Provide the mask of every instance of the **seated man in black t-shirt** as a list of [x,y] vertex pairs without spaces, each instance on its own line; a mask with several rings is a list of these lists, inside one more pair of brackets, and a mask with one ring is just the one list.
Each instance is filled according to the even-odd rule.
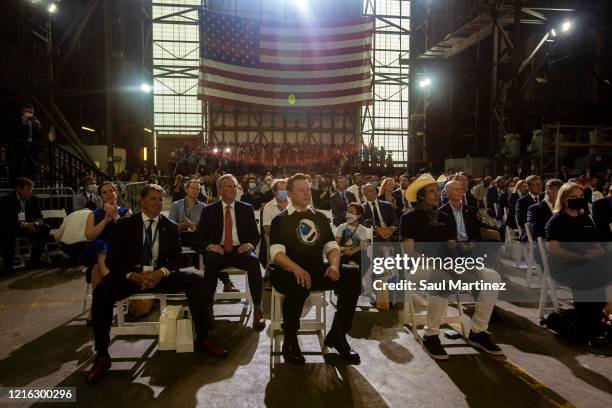
[[[310,187],[305,176],[299,173],[288,179],[287,185],[288,195],[291,200],[287,208],[272,220],[270,235],[270,249],[271,261],[278,267],[271,269],[270,280],[274,288],[285,295],[283,306],[283,324],[284,340],[281,352],[286,360],[302,366],[305,362],[296,336],[300,325],[299,321],[305,300],[309,295],[309,290],[336,290],[338,294],[337,310],[331,329],[325,339],[325,345],[336,349],[341,357],[348,362],[357,364],[361,361],[359,355],[350,348],[345,336],[350,331],[353,317],[361,288],[361,275],[352,271],[339,269],[340,255],[338,245],[333,236],[329,222],[325,215],[309,207],[311,196]],[[323,254],[327,257],[329,264],[324,263]]]
[[[435,258],[445,258],[456,245],[458,238],[457,223],[448,213],[437,209],[440,197],[438,184],[429,173],[422,175],[409,186],[406,192],[407,200],[417,203],[413,212],[403,214],[400,223],[400,235],[406,254],[411,257],[418,258],[422,255]],[[487,331],[489,320],[497,299],[497,291],[484,290],[479,293],[472,321],[472,327],[466,341],[471,345],[493,355],[503,355],[502,349],[492,342]],[[444,360],[450,358],[440,343],[439,334],[442,317],[446,312],[448,304],[447,295],[452,292],[442,290],[432,292],[428,302],[425,332],[423,339],[423,348],[433,359]],[[457,274],[453,271],[437,270],[419,270],[417,274],[430,274],[425,280],[429,283],[439,283],[458,279],[467,280],[480,279],[485,282],[493,283],[500,282],[500,275],[488,268],[473,271],[473,276]],[[449,194],[454,194],[458,191],[449,189]]]

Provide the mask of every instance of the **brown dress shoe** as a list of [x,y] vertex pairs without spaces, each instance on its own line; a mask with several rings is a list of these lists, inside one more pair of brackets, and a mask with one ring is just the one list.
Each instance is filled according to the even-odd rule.
[[240,290],[235,287],[233,283],[231,281],[224,284],[223,292],[225,293],[230,292],[240,292]]
[[95,359],[92,367],[87,375],[86,382],[89,384],[95,384],[99,382],[103,377],[106,372],[111,366],[111,358],[107,355],[103,356],[97,355]]
[[253,321],[253,329],[256,330],[261,330],[265,329],[266,324],[263,312],[264,311],[260,309],[256,309],[254,310]]
[[210,340],[206,339],[199,340],[197,339],[194,343],[194,351],[199,352],[205,353],[212,356],[216,357],[225,358],[229,354],[228,350],[211,342]]

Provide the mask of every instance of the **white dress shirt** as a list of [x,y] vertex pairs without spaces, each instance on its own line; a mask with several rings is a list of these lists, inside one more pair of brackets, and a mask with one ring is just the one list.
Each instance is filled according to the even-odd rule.
[[262,226],[271,226],[272,219],[283,211],[279,205],[277,199],[273,198],[272,200],[265,204],[262,215]]

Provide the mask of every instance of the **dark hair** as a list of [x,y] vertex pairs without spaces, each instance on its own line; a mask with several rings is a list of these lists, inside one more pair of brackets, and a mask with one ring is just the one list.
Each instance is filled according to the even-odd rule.
[[29,103],[25,103],[22,107],[22,111],[26,109],[30,109],[34,110],[35,109],[33,104]]
[[81,180],[81,186],[86,186],[88,181],[95,181],[94,177],[90,175],[85,175]]
[[115,193],[119,193],[118,192],[116,185],[113,182],[109,181],[105,181],[101,183],[101,184],[98,188],[98,195],[101,196],[102,189],[105,185],[106,186],[110,185]]
[[97,204],[93,201],[89,200],[87,201],[86,202],[84,208],[86,208],[92,211],[95,211],[97,208]]
[[158,191],[162,193],[162,195],[165,195],[165,190],[160,185],[156,184],[148,184],[142,189],[140,194],[141,198],[146,198],[149,194],[150,191]]
[[33,187],[33,183],[31,179],[24,177],[21,177],[17,178],[15,183],[15,187],[20,189],[26,187]]
[[302,173],[297,173],[287,179],[287,187],[286,187],[288,191],[292,191],[293,187],[293,185],[296,181],[303,180],[307,181],[307,176]]
[[352,202],[347,205],[347,208],[350,207],[356,208],[355,209],[358,215],[364,216],[364,211],[363,207],[360,203],[356,202]]
[[428,186],[424,186],[418,190],[416,194],[417,201],[422,201],[425,196],[426,192],[426,187]]

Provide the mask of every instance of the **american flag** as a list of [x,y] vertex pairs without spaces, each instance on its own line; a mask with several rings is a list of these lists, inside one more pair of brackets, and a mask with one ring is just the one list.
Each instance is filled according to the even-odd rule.
[[200,10],[200,61],[198,98],[214,102],[247,105],[263,108],[339,108],[372,103],[371,72],[371,43],[375,20],[369,17],[338,21],[318,22],[314,25],[299,25],[242,18]]

